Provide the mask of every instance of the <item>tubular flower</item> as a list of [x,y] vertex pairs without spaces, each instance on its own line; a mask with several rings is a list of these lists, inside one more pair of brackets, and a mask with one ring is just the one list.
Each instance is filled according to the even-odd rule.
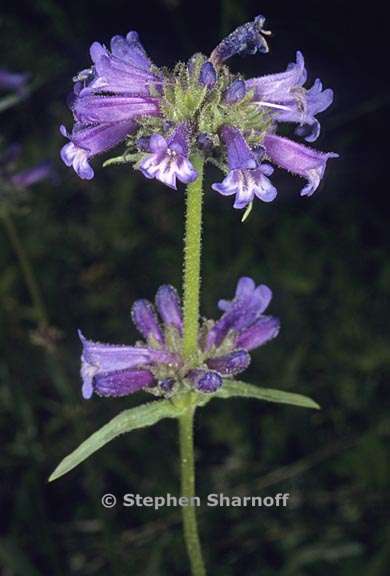
[[259,14],[253,22],[247,23],[239,27],[230,34],[215,48],[210,57],[210,61],[218,65],[222,64],[224,61],[237,54],[243,55],[247,54],[266,53],[269,51],[268,45],[263,35],[270,35],[269,31],[264,30],[263,26],[265,22],[265,18]]
[[273,168],[268,164],[262,164],[258,162],[254,153],[249,147],[239,129],[233,128],[229,126],[224,126],[221,131],[221,135],[227,149],[228,166],[230,171],[222,183],[217,183],[212,185],[213,189],[224,195],[236,195],[236,199],[234,205],[235,208],[243,208],[253,201],[255,196],[266,202],[272,201],[275,197],[277,192],[267,176],[273,174]]
[[307,141],[312,142],[316,140],[320,133],[320,125],[315,115],[325,110],[332,104],[334,96],[331,89],[323,90],[321,81],[317,79],[309,90],[303,88],[307,78],[307,72],[304,65],[304,59],[302,53],[298,51],[296,57],[296,62],[289,65],[286,71],[281,73],[268,75],[246,81],[246,88],[254,91],[253,100],[265,107],[269,107],[275,122],[290,122],[299,124],[294,133],[304,137]]
[[149,155],[144,156],[139,165],[139,170],[149,179],[155,178],[170,187],[176,190],[176,179],[187,184],[194,181],[197,177],[197,173],[193,167],[188,157],[188,127],[184,124],[179,124],[175,131],[167,140],[162,136],[158,134],[153,134],[150,139],[149,147],[150,151]]
[[273,135],[267,135],[264,141],[264,146],[267,154],[274,163],[292,173],[303,177],[307,179],[307,183],[300,192],[301,196],[308,196],[312,195],[319,185],[325,171],[326,163],[329,158],[337,158],[339,155],[332,153],[323,153],[285,138]]
[[90,53],[93,64],[92,68],[82,71],[75,79],[74,93],[70,104],[75,120],[75,126],[70,134],[63,125],[60,132],[71,141],[61,149],[61,158],[67,166],[71,166],[82,179],[92,179],[95,173],[89,163],[89,159],[114,147],[126,139],[136,128],[136,118],[159,116],[159,98],[150,96],[153,89],[161,80],[151,72],[152,64],[141,45],[135,32],[129,32],[126,38],[116,36],[112,38],[109,51],[106,47],[96,42],[91,45]]
[[132,307],[132,320],[144,339],[133,346],[105,344],[88,340],[79,332],[82,344],[81,369],[83,398],[89,399],[95,393],[100,396],[124,396],[143,389],[155,395],[170,396],[183,389],[193,388],[205,393],[212,393],[223,385],[223,378],[232,378],[246,369],[250,363],[249,351],[260,346],[276,336],[279,330],[278,319],[263,314],[272,297],[270,289],[263,285],[256,287],[254,281],[249,278],[241,278],[238,283],[235,296],[231,302],[223,300],[219,302],[219,308],[225,312],[217,322],[205,320],[200,330],[197,360],[187,361],[182,354],[182,334],[183,324],[180,299],[175,288],[169,285],[162,285],[157,292],[154,305],[147,300],[137,300]]
[[[219,43],[209,57],[196,53],[185,63],[179,62],[172,71],[154,66],[140,43],[137,33],[131,31],[126,37],[116,36],[111,40],[110,50],[98,42],[93,43],[90,50],[93,66],[76,75],[71,107],[75,120],[74,128],[69,134],[63,126],[60,131],[71,141],[62,148],[62,160],[83,178],[90,179],[95,175],[89,161],[95,156],[111,149],[121,142],[127,144],[123,154],[112,159],[112,163],[131,163],[148,179],[155,179],[176,190],[177,180],[187,185],[198,178],[190,159],[197,153],[225,170],[225,178],[211,187],[221,195],[235,195],[234,208],[249,210],[255,197],[270,203],[278,193],[269,178],[273,172],[272,163],[307,178],[310,183],[303,195],[308,195],[316,189],[324,174],[325,162],[337,154],[311,151],[304,147],[298,152],[300,145],[283,138],[279,148],[275,145],[279,124],[295,124],[295,134],[309,142],[315,141],[321,132],[317,115],[333,103],[333,90],[324,88],[318,78],[310,89],[305,88],[307,73],[302,53],[298,51],[295,62],[288,65],[284,72],[247,79],[232,72],[226,64],[232,56],[269,52],[266,37],[271,33],[264,29],[265,17],[257,16],[253,21],[240,26]],[[282,153],[291,154],[294,149],[295,158],[305,152],[307,163],[291,166],[290,157],[282,158]]]
[[205,346],[207,350],[220,347],[226,339],[232,339],[235,347],[250,350],[260,346],[278,335],[280,325],[278,319],[263,314],[272,299],[272,291],[265,285],[256,286],[251,278],[243,277],[238,282],[234,299],[230,301],[223,300],[219,301],[219,308],[225,312],[208,332]]

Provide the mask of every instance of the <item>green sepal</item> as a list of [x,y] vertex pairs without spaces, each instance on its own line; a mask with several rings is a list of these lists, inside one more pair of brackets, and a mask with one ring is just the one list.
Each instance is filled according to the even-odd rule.
[[70,471],[106,444],[121,434],[137,429],[153,425],[163,418],[174,418],[180,415],[181,411],[168,400],[160,400],[141,405],[137,407],[123,411],[109,422],[90,436],[75,450],[63,459],[54,471],[49,478],[49,482],[56,480]]
[[248,204],[246,209],[242,217],[241,222],[244,223],[249,216],[252,210],[253,205],[253,201]]
[[223,386],[213,394],[208,395],[202,394],[198,401],[199,406],[205,405],[210,399],[217,398],[226,399],[236,397],[251,398],[270,402],[286,404],[313,409],[320,409],[319,405],[309,397],[300,394],[292,393],[276,389],[264,388],[239,381],[224,379]]

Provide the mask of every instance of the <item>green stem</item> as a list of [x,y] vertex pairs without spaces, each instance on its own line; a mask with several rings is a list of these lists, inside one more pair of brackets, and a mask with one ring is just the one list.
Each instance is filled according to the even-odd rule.
[[[179,419],[180,454],[181,472],[181,495],[192,499],[195,495],[195,474],[193,426],[194,422],[195,406],[191,406]],[[192,576],[206,576],[206,572],[202,556],[202,552],[198,532],[196,514],[196,507],[192,505],[182,506],[182,513],[184,530],[184,534],[187,550],[190,560]]]
[[193,165],[198,173],[198,177],[192,184],[188,185],[186,195],[186,214],[184,256],[183,302],[183,317],[184,321],[183,342],[183,354],[188,359],[196,356],[198,345],[199,317],[200,282],[201,281],[200,272],[201,243],[202,223],[203,175],[204,159],[199,155],[194,155],[191,159]]
[[[186,213],[184,251],[183,308],[183,355],[187,360],[195,362],[198,349],[200,288],[201,277],[200,273],[201,251],[202,221],[203,179],[204,160],[201,155],[196,154],[191,157],[191,161],[199,176],[192,184],[188,185],[186,193]],[[188,393],[184,399],[185,409],[179,421],[181,479],[181,495],[192,499],[195,495],[194,433],[193,435],[194,417],[196,406],[192,394]],[[184,534],[188,554],[190,560],[192,576],[206,576],[198,531],[195,506],[190,505],[182,507]]]
[[34,273],[32,265],[21,241],[16,227],[10,214],[4,207],[0,212],[0,216],[3,222],[7,235],[19,262],[20,268],[30,295],[38,325],[44,327],[48,326],[48,316],[44,305],[39,286]]

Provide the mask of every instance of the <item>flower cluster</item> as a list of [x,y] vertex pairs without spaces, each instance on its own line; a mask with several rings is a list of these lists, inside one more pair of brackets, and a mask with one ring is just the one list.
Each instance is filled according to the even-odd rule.
[[320,132],[320,125],[316,115],[329,107],[333,100],[333,90],[323,88],[318,78],[310,89],[304,87],[307,76],[303,56],[299,51],[294,62],[283,72],[246,80],[230,71],[225,62],[236,54],[268,53],[263,16],[258,16],[254,21],[240,26],[220,43],[208,57],[196,53],[186,64],[178,63],[173,71],[160,70],[151,61],[140,43],[137,32],[129,32],[126,37],[116,36],[112,38],[109,49],[96,42],[90,48],[93,65],[76,76],[71,105],[75,121],[71,134],[61,125],[61,132],[71,141],[62,148],[62,159],[68,166],[72,166],[81,178],[90,179],[95,175],[89,161],[96,155],[108,151],[121,142],[126,142],[126,153],[112,161],[131,162],[148,178],[155,178],[172,188],[176,188],[177,180],[187,184],[198,177],[190,159],[192,154],[200,153],[223,170],[226,175],[222,182],[213,184],[212,188],[222,194],[235,196],[234,207],[239,209],[250,206],[255,197],[269,203],[278,192],[269,179],[273,171],[271,163],[307,180],[300,195],[311,195],[319,186],[328,159],[338,157],[333,153],[324,153],[276,134],[280,123],[296,124],[295,133],[309,142],[316,141]]
[[271,289],[264,285],[256,286],[251,278],[243,277],[238,282],[234,298],[230,301],[222,300],[217,304],[223,313],[217,321],[206,320],[201,327],[197,357],[186,360],[182,354],[182,338],[183,324],[180,299],[174,287],[165,284],[158,289],[155,300],[155,306],[147,300],[137,300],[132,307],[132,320],[144,339],[133,346],[103,344],[88,340],[80,333],[83,348],[81,373],[83,382],[82,391],[84,398],[90,398],[94,392],[101,396],[124,396],[143,389],[156,395],[170,396],[181,389],[195,389],[205,393],[215,392],[222,384],[224,378],[233,377],[246,369],[250,362],[249,352],[277,336],[279,329],[279,319],[264,314],[272,297]]

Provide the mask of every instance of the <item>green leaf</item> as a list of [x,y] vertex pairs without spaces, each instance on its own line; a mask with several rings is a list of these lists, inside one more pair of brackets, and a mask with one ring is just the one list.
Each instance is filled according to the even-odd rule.
[[75,450],[63,459],[49,478],[49,482],[53,481],[64,475],[77,466],[99,449],[119,435],[137,429],[153,425],[163,418],[171,418],[176,417],[180,414],[180,410],[167,400],[162,400],[145,404],[122,412],[93,434],[86,440]]
[[269,388],[263,388],[239,381],[235,381],[224,379],[223,385],[212,397],[227,399],[233,397],[239,397],[252,398],[272,402],[292,405],[315,409],[320,409],[320,406],[316,402],[309,398],[302,395]]

